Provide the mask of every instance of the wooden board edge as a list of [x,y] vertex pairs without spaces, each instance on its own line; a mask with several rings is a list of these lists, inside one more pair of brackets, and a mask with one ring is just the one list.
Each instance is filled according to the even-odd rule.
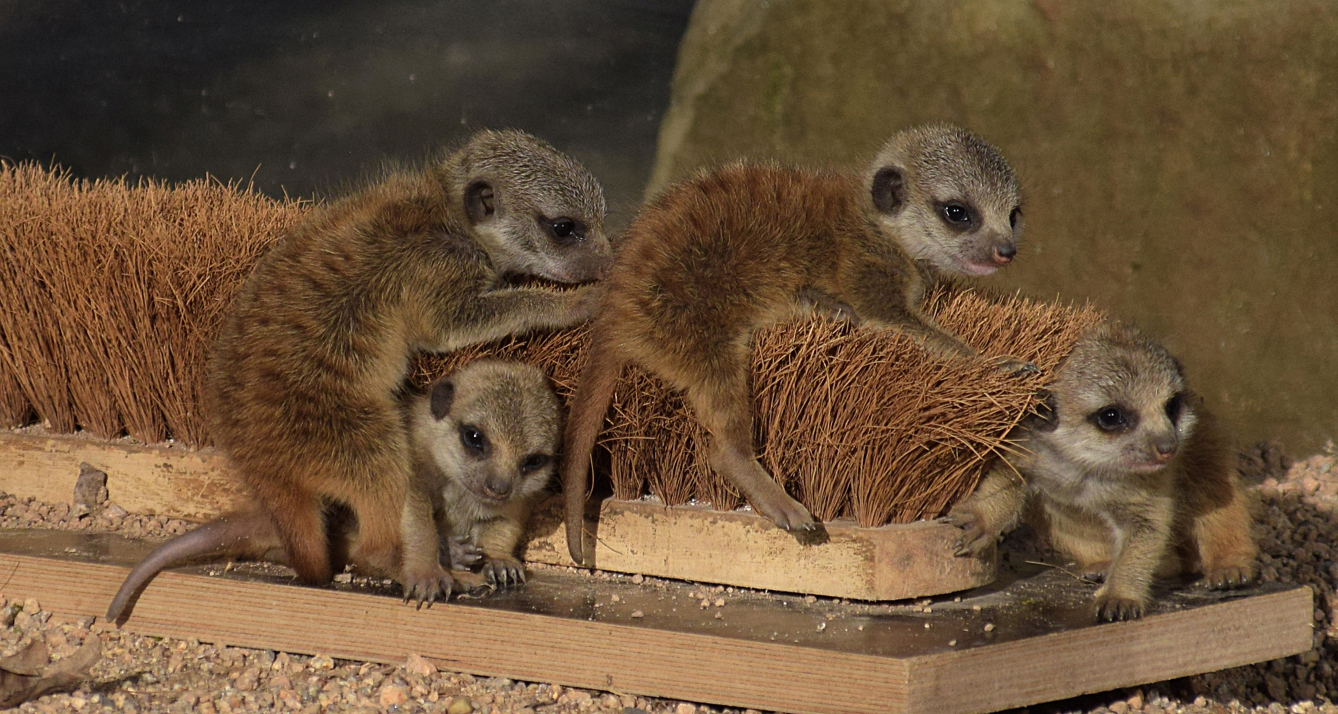
[[[953,558],[949,545],[956,537],[956,530],[944,524],[928,522],[871,529],[840,523],[829,524],[832,543],[804,548],[761,516],[744,512],[722,512],[687,506],[668,507],[657,503],[605,501],[600,522],[591,527],[604,535],[592,541],[597,569],[769,590],[871,601],[887,601],[957,592],[988,584],[996,577],[993,551],[976,558]],[[131,511],[204,521],[243,504],[243,491],[228,474],[226,459],[216,452],[100,441],[70,436],[0,433],[0,491],[62,503],[70,500],[82,461],[106,472],[112,501]],[[560,521],[530,530],[536,534],[524,551],[529,562],[572,567]],[[719,557],[717,552],[753,552],[747,561]],[[704,551],[691,545],[715,539],[716,551]],[[652,532],[663,532],[659,544],[643,539]],[[720,524],[730,529],[728,534],[714,532]]]
[[[997,570],[994,548],[974,557],[957,557],[952,552],[960,531],[946,523],[927,521],[865,529],[849,522],[828,523],[829,542],[821,545],[802,545],[763,516],[743,511],[721,512],[695,506],[669,506],[653,501],[619,501],[608,499],[599,504],[599,520],[586,519],[589,538],[585,548],[594,550],[595,569],[726,584],[757,589],[873,601],[889,601],[963,591],[993,582]],[[560,510],[540,512],[526,548],[526,561],[571,567]]]
[[1313,600],[1309,588],[1297,588],[1158,615],[1154,618],[1109,624],[1040,637],[1038,642],[1024,641],[925,656],[910,660],[908,710],[913,714],[975,714],[1025,706],[1230,668],[1298,654],[1312,648],[1313,624]]
[[[413,652],[454,671],[720,705],[811,714],[895,714],[905,711],[906,667],[903,660],[850,654],[795,646],[515,612],[449,603],[419,611],[390,597],[165,572],[159,575],[140,597],[124,629],[138,634],[197,639],[204,642],[387,663],[402,663]],[[38,597],[44,608],[62,617],[99,616],[126,573],[127,568],[0,553],[4,592],[12,598]],[[859,696],[831,696],[832,691],[854,693]]]
[[132,512],[160,514],[193,521],[204,521],[241,505],[245,499],[244,489],[230,476],[226,459],[212,450],[196,451],[179,448],[107,442],[69,436],[46,436],[0,433],[0,489],[21,497],[33,497],[50,502],[70,502],[80,471],[80,464],[85,462],[106,473],[110,501]]

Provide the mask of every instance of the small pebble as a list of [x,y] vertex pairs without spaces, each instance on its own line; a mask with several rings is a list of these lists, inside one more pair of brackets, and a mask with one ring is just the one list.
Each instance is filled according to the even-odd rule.
[[639,619],[644,617],[644,612],[641,610],[635,610],[629,615],[633,618]]
[[423,677],[430,677],[435,675],[438,671],[436,666],[421,656],[416,653],[412,653],[406,658],[405,668],[409,673]]
[[995,625],[992,623],[986,623],[983,628],[984,632],[990,632],[995,629]]
[[446,708],[447,714],[469,714],[474,711],[474,704],[468,697],[458,696],[450,700]]

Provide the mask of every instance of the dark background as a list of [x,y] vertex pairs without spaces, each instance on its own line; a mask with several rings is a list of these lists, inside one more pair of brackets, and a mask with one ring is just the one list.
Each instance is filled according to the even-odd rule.
[[309,197],[328,193],[372,170],[384,159],[415,160],[480,128],[515,127],[534,133],[580,159],[606,186],[614,226],[626,223],[639,200],[654,157],[658,123],[667,104],[677,48],[691,9],[691,0],[598,0],[467,2],[271,2],[101,2],[0,0],[0,157],[63,165],[79,177],[147,176],[176,181],[205,176],[249,180],[267,194]]

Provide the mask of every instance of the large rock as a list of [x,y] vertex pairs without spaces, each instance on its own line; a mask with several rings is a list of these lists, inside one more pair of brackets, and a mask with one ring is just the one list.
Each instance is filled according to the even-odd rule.
[[968,126],[998,145],[1018,169],[1026,192],[1026,239],[1018,261],[996,285],[1040,296],[1092,302],[1159,335],[1186,364],[1193,383],[1248,442],[1279,434],[1296,450],[1312,450],[1338,435],[1338,46],[1338,5],[1322,0],[1264,3],[1223,0],[1068,2],[1056,0],[754,2],[750,0],[700,0],[682,44],[670,110],[663,121],[650,193],[700,167],[739,156],[773,156],[814,163],[862,162],[896,129],[921,122],[948,120]]

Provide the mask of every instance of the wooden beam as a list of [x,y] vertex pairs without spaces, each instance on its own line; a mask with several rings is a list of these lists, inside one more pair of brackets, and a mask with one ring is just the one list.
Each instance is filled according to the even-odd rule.
[[[415,652],[455,671],[734,706],[822,714],[971,714],[1071,697],[1292,655],[1311,648],[1312,597],[1305,587],[1260,586],[1242,593],[1169,593],[1143,621],[1098,625],[1091,623],[1091,587],[1052,571],[955,603],[935,603],[933,614],[914,614],[907,609],[819,602],[812,606],[797,598],[735,595],[717,620],[691,604],[685,584],[656,588],[556,571],[536,572],[526,591],[475,601],[455,601],[418,612],[389,595],[220,577],[166,572],[147,586],[124,626],[133,632],[392,664]],[[0,534],[0,571],[6,574],[5,593],[12,598],[38,597],[47,609],[67,618],[101,614],[135,556],[118,537],[66,533]],[[66,558],[116,560],[116,564],[80,562]],[[983,622],[998,623],[986,633]]]
[[33,497],[50,502],[70,502],[80,470],[79,465],[85,462],[108,474],[109,499],[131,512],[160,514],[195,521],[206,521],[241,504],[245,498],[245,491],[231,475],[225,458],[211,449],[198,451],[174,447],[137,445],[118,441],[111,442],[71,436],[38,436],[0,432],[0,490],[22,497]]
[[[996,556],[992,549],[978,557],[955,557],[953,553],[960,531],[950,525],[930,521],[865,529],[848,522],[828,522],[829,542],[807,547],[763,517],[747,512],[723,512],[689,506],[668,507],[654,501],[627,502],[607,500],[600,504],[598,519],[587,519],[585,553],[594,552],[594,568],[777,591],[879,601],[922,597],[971,589],[994,581]],[[562,565],[571,565],[558,508],[537,515],[525,553],[526,561]]]
[[[598,518],[588,519],[586,552],[594,552],[594,566],[600,569],[762,589],[868,600],[894,600],[961,591],[990,583],[996,574],[993,550],[973,558],[955,557],[952,552],[959,531],[945,524],[929,522],[862,529],[849,522],[828,523],[830,541],[820,546],[804,546],[766,519],[748,512],[722,512],[686,506],[667,507],[652,501],[626,502],[608,500],[600,505]],[[245,496],[230,474],[226,459],[212,450],[197,451],[59,436],[47,437],[0,434],[0,491],[52,501],[69,501],[82,461],[107,473],[110,499],[131,511],[163,514],[195,521],[207,520],[239,505]],[[536,518],[525,553],[527,562],[572,566],[559,511],[550,510]]]

